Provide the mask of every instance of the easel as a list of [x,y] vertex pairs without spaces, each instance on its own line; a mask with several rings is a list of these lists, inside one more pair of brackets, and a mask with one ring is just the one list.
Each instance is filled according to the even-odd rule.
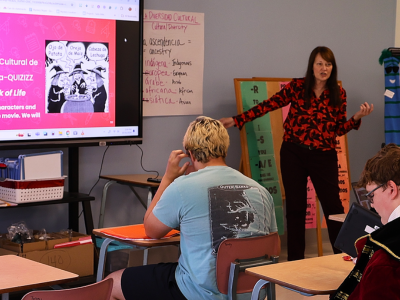
[[[238,114],[242,113],[256,104],[256,100],[243,99],[242,94],[242,83],[248,83],[252,82],[266,84],[266,94],[264,100],[269,98],[281,89],[281,83],[290,82],[293,78],[235,78],[234,82]],[[279,179],[279,183],[283,202],[285,198],[285,194],[281,177],[280,162],[280,149],[284,132],[283,127],[283,122],[282,109],[278,109],[268,113],[270,119],[271,135],[272,133],[273,151],[274,157]],[[253,143],[248,138],[249,128],[247,127],[240,131],[242,155],[239,169],[245,176],[252,177],[250,162],[249,152],[249,143]],[[322,256],[323,254],[321,230],[321,224],[320,207],[318,197],[316,197],[316,227],[318,251],[318,256]],[[341,140],[344,145],[342,151],[344,151],[346,158],[346,167],[348,178],[350,177],[347,142],[347,134]],[[347,191],[351,190],[350,189],[349,179],[347,183]],[[257,147],[257,145],[252,144],[250,147]]]

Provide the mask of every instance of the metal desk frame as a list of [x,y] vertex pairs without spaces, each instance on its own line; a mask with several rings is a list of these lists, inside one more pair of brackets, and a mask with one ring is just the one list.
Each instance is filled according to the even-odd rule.
[[[103,190],[100,211],[99,221],[98,228],[104,228],[104,222],[105,208],[107,197],[108,188],[112,185],[116,183],[129,186],[129,187],[146,210],[152,200],[157,189],[160,183],[148,182],[146,178],[153,177],[148,174],[129,174],[127,175],[101,175],[100,178],[110,180],[104,185]],[[143,200],[136,191],[134,188],[135,187],[147,188],[148,190],[147,202],[143,201]]]
[[105,238],[100,249],[98,268],[97,269],[96,282],[103,280],[105,262],[106,258],[106,254],[108,246],[112,241],[118,241],[135,247],[139,250],[142,249],[146,250],[144,252],[143,265],[147,265],[147,250],[150,248],[161,247],[163,246],[174,245],[178,246],[180,242],[180,236],[171,237],[171,238],[152,240],[126,240],[115,237],[111,237],[102,233],[99,229],[93,230],[93,235]]

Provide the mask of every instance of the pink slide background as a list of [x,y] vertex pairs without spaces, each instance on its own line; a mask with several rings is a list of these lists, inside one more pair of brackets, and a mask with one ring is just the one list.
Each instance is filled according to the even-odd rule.
[[[28,15],[10,14],[2,14],[0,21],[0,130],[9,129],[71,128],[84,127],[115,127],[115,36],[116,26],[113,20]],[[109,113],[58,113],[52,114],[46,113],[48,89],[46,91],[46,69],[50,77],[55,74],[55,71],[49,71],[53,64],[60,64],[66,67],[65,71],[72,71],[75,63],[82,61],[82,68],[85,69],[85,63],[92,68],[100,62],[88,61],[83,57],[76,60],[64,57],[54,62],[47,69],[45,63],[46,52],[45,45],[46,40],[70,42],[108,43],[108,60],[107,64]],[[29,75],[34,81],[10,81],[9,77],[13,75]],[[16,60],[27,60],[28,65],[11,65],[6,63],[11,59]],[[5,110],[1,108],[12,105],[23,105],[24,109]],[[28,113],[37,117],[22,118],[21,113]],[[27,104],[32,109],[26,109]],[[35,64],[28,64],[31,60]],[[9,116],[4,118],[4,114]]]

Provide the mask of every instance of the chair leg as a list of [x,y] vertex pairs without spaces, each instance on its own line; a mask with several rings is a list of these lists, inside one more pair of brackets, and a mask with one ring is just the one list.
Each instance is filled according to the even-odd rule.
[[[251,300],[258,300],[259,298],[259,294],[261,289],[265,284],[269,284],[271,282],[261,279],[255,284],[251,296]],[[271,288],[269,285],[267,288],[267,299],[270,300],[275,300],[275,298],[272,299],[270,296],[271,292],[269,291]],[[275,285],[273,288],[273,293],[275,297]]]
[[237,283],[239,272],[239,265],[235,263],[231,263],[230,268],[228,283],[228,300],[236,300],[237,298],[236,291]]
[[272,283],[270,281],[266,288],[267,294],[267,299],[270,300],[275,300],[276,298],[276,294],[275,283]]
[[1,300],[9,300],[9,293],[4,293],[0,295],[1,296]]
[[101,246],[100,251],[98,266],[97,271],[96,282],[98,282],[102,280],[104,275],[104,270],[106,257],[106,253],[108,246],[113,240],[110,238],[106,238],[103,242]]

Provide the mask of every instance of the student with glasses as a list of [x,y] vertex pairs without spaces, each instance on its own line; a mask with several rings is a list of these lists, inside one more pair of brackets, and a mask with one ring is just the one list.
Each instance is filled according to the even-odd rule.
[[288,260],[304,259],[305,243],[305,224],[307,204],[307,178],[310,176],[319,199],[321,203],[328,227],[329,238],[335,253],[341,252],[333,246],[342,224],[328,219],[328,215],[345,213],[339,195],[338,177],[337,154],[335,149],[337,136],[343,135],[353,129],[358,129],[361,124],[361,118],[370,114],[373,110],[373,105],[366,102],[360,105],[360,109],[347,121],[346,106],[346,91],[337,83],[337,68],[333,52],[328,47],[316,47],[310,55],[305,78],[294,79],[275,95],[241,114],[233,117],[220,119],[226,128],[235,126],[241,129],[246,123],[264,115],[269,112],[290,104],[289,113],[283,125],[284,129],[283,141],[280,152],[280,164],[283,184],[285,191],[287,231]]
[[371,191],[369,192],[365,195],[369,201],[371,205],[372,204],[373,204],[374,191],[375,191],[380,188],[384,186],[384,184],[381,184],[379,185]]
[[357,240],[355,245],[358,253],[357,261],[355,267],[336,292],[331,299],[363,300],[382,299],[400,299],[400,193],[399,187],[400,179],[400,147],[394,144],[389,144],[383,148],[373,157],[367,161],[360,179],[358,183],[359,187],[365,187],[368,192],[367,196],[370,200],[371,204],[380,215],[383,226],[379,229]]

